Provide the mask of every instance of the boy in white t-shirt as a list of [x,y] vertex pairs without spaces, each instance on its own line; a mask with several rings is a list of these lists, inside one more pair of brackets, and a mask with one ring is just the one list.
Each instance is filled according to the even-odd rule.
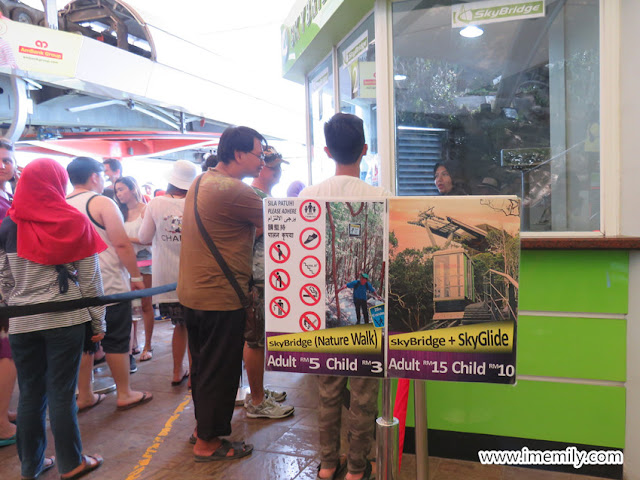
[[[365,142],[363,120],[351,114],[340,113],[333,116],[324,126],[326,144],[325,153],[336,162],[336,175],[318,184],[310,186],[301,191],[299,197],[303,198],[340,197],[382,197],[391,196],[390,192],[382,187],[374,187],[360,180],[360,164],[369,147]],[[379,386],[379,380],[375,378],[349,377],[351,400],[349,410],[349,446],[347,456],[347,473],[344,480],[369,480],[372,475],[372,464],[367,458],[372,447],[377,413],[377,402]],[[348,377],[330,376],[317,376],[319,395],[319,406],[320,460],[317,479],[337,479],[343,467],[339,463],[339,454],[342,402],[347,385]]]

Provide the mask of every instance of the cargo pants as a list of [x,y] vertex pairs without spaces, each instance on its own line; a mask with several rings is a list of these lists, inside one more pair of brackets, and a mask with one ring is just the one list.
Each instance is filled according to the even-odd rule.
[[364,472],[367,464],[367,459],[373,443],[377,410],[377,404],[379,385],[379,379],[358,377],[317,376],[317,380],[319,399],[319,415],[318,420],[320,436],[320,450],[321,468],[333,469],[338,467],[340,451],[342,408],[348,381],[350,388],[350,405],[347,412],[347,439],[348,443],[347,456],[348,471],[354,474]]

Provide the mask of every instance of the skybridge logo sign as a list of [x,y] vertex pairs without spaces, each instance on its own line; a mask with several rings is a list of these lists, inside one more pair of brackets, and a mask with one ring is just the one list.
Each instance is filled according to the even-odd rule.
[[469,25],[476,25],[541,17],[545,17],[545,4],[544,0],[523,1],[521,0],[492,0],[487,1],[459,4],[452,6],[452,28],[456,28],[465,27]]

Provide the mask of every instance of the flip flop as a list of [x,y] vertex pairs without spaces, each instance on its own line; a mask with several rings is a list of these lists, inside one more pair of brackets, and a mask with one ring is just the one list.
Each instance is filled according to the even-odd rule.
[[39,474],[34,477],[21,477],[21,480],[36,480],[38,477],[54,467],[56,464],[55,460],[55,456],[51,456],[53,457],[45,457],[45,461],[48,460],[52,463],[46,464],[48,465],[43,465],[43,467]]
[[367,464],[365,470],[365,471],[361,480],[370,480],[374,475],[373,476],[372,466],[373,468],[372,462],[367,459]]
[[341,473],[342,474],[346,467],[346,460],[344,463],[340,462],[336,468],[336,469],[331,477],[325,477],[327,478],[320,477],[321,464],[318,465],[317,470],[317,475],[316,480],[334,480],[340,477]]
[[151,393],[147,392],[143,392],[143,396],[137,401],[126,405],[121,406],[117,406],[117,411],[125,411],[143,404],[147,403],[153,399],[153,397]]
[[0,440],[0,447],[3,447],[12,445],[16,443],[16,436],[15,434],[12,436],[7,438],[1,439]]
[[[252,453],[253,445],[242,442],[230,442],[224,438],[221,445],[212,454],[207,456],[195,455],[195,462],[204,462],[223,461],[239,459]],[[230,449],[234,449],[234,454],[230,456],[226,456]]]
[[153,356],[152,351],[153,353],[153,348],[149,350],[145,349],[144,348],[138,360],[139,362],[143,362],[152,360]]
[[190,444],[195,445],[197,443],[197,439],[196,435],[192,434],[188,440]]
[[[104,460],[101,456],[97,455],[86,455],[82,454],[83,460],[82,464],[83,468],[77,473],[71,476],[65,476],[61,475],[60,478],[62,480],[75,480],[82,477],[87,474],[97,469],[102,465]],[[96,464],[90,464],[89,461],[91,459],[95,460]]]
[[108,397],[107,396],[106,394],[98,394],[98,399],[92,404],[78,409],[78,413],[80,413],[88,410],[96,406]]
[[171,385],[174,386],[178,386],[182,384],[188,378],[190,374],[189,372],[186,372],[183,376],[179,381],[171,381]]
[[133,355],[137,355],[141,353],[141,351],[139,347],[136,347],[132,349],[131,354]]
[[375,477],[372,472],[372,468],[373,466],[371,461],[367,459],[366,460],[367,464],[366,465],[365,470],[363,473],[363,475],[360,480],[369,480]]

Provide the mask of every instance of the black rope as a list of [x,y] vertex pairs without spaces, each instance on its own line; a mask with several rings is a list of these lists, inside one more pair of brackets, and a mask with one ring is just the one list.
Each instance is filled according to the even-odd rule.
[[97,297],[91,297],[65,301],[61,302],[46,302],[28,305],[12,306],[0,307],[0,318],[12,318],[38,314],[56,312],[76,310],[88,307],[120,303],[143,297],[147,297],[158,294],[173,291],[177,289],[177,282],[156,287],[116,294]]

